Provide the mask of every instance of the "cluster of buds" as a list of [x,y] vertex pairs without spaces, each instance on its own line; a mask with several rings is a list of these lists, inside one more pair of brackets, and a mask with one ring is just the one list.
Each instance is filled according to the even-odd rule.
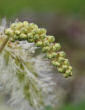
[[55,43],[55,38],[54,36],[46,35],[46,29],[42,28],[38,28],[38,26],[37,25],[32,23],[29,23],[26,21],[22,22],[18,22],[11,24],[10,28],[9,28],[5,30],[5,34],[9,37],[10,37],[11,41],[22,40],[27,40],[29,42],[36,43],[34,44],[38,47],[41,47],[43,52],[45,52],[47,57],[48,58],[49,58],[53,65],[56,66],[59,72],[64,73],[64,76],[67,77],[72,75],[72,68],[69,63],[68,59],[65,58],[66,55],[65,54],[63,51],[59,52],[60,48],[61,50],[61,45],[59,43]]

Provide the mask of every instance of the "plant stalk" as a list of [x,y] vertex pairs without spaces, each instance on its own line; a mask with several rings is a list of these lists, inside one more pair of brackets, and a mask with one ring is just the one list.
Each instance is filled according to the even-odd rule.
[[6,45],[9,39],[9,37],[7,37],[3,42],[1,46],[0,47],[0,54]]

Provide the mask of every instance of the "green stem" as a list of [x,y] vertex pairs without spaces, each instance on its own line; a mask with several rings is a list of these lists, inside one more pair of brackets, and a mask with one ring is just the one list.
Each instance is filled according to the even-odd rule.
[[1,46],[0,47],[0,54],[6,45],[9,39],[9,37],[7,37],[3,42]]

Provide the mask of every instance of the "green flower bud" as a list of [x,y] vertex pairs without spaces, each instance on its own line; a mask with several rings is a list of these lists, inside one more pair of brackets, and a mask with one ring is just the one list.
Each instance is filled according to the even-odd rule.
[[22,33],[21,35],[20,33],[20,38],[23,39],[27,39],[27,35]]
[[55,66],[60,66],[60,63],[56,61],[52,61],[52,64]]
[[18,22],[17,24],[16,22],[16,30],[18,30],[22,28],[23,27],[23,23],[22,22]]
[[9,36],[13,36],[13,30],[12,32],[11,28],[9,28],[5,30],[5,34]]
[[52,54],[51,53],[47,53],[47,58],[51,59],[52,58]]
[[53,51],[57,51],[61,49],[61,45],[59,43],[55,43],[57,44],[53,45]]
[[65,59],[63,57],[59,57],[58,61],[61,63],[62,61],[63,63]]
[[25,27],[28,27],[29,24],[28,21],[24,21],[23,24]]
[[40,35],[40,37],[41,39],[45,39],[46,38],[46,34],[42,33],[44,34]]
[[50,59],[56,57],[56,53],[54,52],[52,53],[47,53],[47,57]]
[[59,72],[63,73],[65,70],[61,67],[59,67],[58,70]]
[[30,29],[38,29],[39,30],[37,25],[33,23],[30,23],[29,25]]
[[55,40],[54,36],[47,36],[49,42],[51,43],[55,41]]
[[68,67],[67,65],[63,65],[62,68],[66,70]]
[[46,38],[46,40],[44,40],[43,45],[45,46],[49,46],[49,42]]
[[65,65],[69,65],[69,63],[68,59],[64,59],[64,63]]
[[15,29],[16,27],[16,23],[12,23],[10,27],[11,29]]
[[69,70],[72,71],[72,67],[70,66],[69,65]]
[[69,75],[68,74],[64,74],[64,77],[67,78],[68,78]]
[[33,34],[32,33],[28,33],[27,35],[28,39],[33,39]]
[[19,35],[20,33],[19,29],[18,31],[17,29],[15,32],[16,35]]
[[34,38],[34,40],[39,40],[39,36],[37,35],[35,35]]
[[18,35],[14,35],[14,40],[18,40],[19,38],[19,36]]
[[43,41],[38,41],[36,44],[36,46],[41,47],[43,43],[41,42]]
[[55,58],[57,55],[57,53],[55,52],[52,53],[52,58]]
[[23,28],[20,29],[21,33],[26,33],[27,35],[28,31],[27,29],[23,27]]
[[38,32],[40,35],[45,34],[46,34],[47,30],[46,32],[46,29],[42,28],[37,30],[39,31]]
[[59,52],[59,56],[61,57],[65,57],[66,56],[65,52],[61,51],[63,52]]
[[35,41],[32,39],[28,39],[28,42],[32,42],[31,43]]
[[44,52],[48,52],[50,49],[50,47],[46,46],[47,47],[43,47],[42,50]]
[[35,37],[36,35],[39,36],[37,33],[37,29],[33,29],[32,31],[31,29],[31,32]]
[[67,69],[65,73],[69,75],[71,75],[71,72],[68,68],[68,71]]
[[70,76],[72,76],[72,72],[70,72]]

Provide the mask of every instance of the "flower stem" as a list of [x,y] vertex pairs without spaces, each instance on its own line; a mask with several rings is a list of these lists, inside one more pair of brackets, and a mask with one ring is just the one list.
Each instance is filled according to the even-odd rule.
[[5,39],[0,47],[0,54],[6,45],[9,39],[9,37],[5,37],[7,38]]

